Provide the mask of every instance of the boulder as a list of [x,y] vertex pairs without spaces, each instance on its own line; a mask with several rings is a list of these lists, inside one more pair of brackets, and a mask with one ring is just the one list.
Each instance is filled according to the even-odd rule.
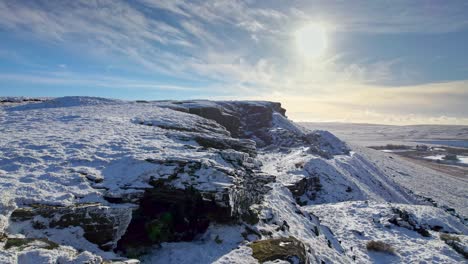
[[292,263],[298,263],[303,264],[307,263],[307,254],[305,246],[302,242],[292,236],[287,238],[281,238],[261,240],[253,242],[248,246],[252,248],[252,256],[256,259],[261,263],[278,260],[286,261]]
[[131,209],[122,207],[113,207],[103,206],[99,204],[80,204],[66,207],[43,205],[33,205],[29,207],[18,208],[12,213],[10,218],[12,222],[31,221],[32,227],[38,229],[51,228],[55,228],[59,229],[74,226],[81,227],[84,232],[84,237],[89,241],[97,245],[104,250],[109,250],[114,248],[117,242],[124,233],[131,219]]

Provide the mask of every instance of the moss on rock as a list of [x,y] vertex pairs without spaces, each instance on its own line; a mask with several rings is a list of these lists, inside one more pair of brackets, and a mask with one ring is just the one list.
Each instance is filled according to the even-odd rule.
[[136,253],[144,252],[144,248],[153,245],[157,245],[163,242],[168,242],[191,241],[199,234],[205,232],[211,222],[224,223],[231,223],[236,220],[231,216],[231,211],[229,207],[221,207],[213,200],[208,200],[197,190],[190,186],[185,189],[178,189],[172,186],[166,184],[164,180],[151,181],[154,188],[146,190],[144,197],[140,200],[139,209],[134,212],[131,222],[125,234],[120,240],[118,244],[118,250],[122,252],[127,256],[131,256]]
[[287,261],[291,263],[306,263],[307,259],[307,255],[306,250],[304,244],[300,241],[293,237],[286,238],[282,238],[262,240],[256,241],[248,245],[252,248],[252,256],[256,259],[261,263],[268,262],[266,261],[282,260]]

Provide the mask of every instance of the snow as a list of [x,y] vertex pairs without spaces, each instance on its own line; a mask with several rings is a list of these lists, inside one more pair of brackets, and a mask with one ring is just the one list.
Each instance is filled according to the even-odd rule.
[[[103,197],[116,197],[136,195],[146,188],[151,188],[147,181],[152,177],[166,177],[170,174],[171,166],[146,162],[146,158],[165,161],[170,159],[198,161],[206,167],[202,172],[196,186],[201,190],[227,189],[233,178],[219,171],[228,171],[233,169],[231,165],[225,162],[218,154],[208,150],[200,151],[197,143],[178,139],[186,132],[178,131],[182,126],[196,133],[207,133],[225,138],[229,133],[216,123],[197,116],[149,105],[95,98],[56,98],[51,101],[2,109],[5,114],[0,120],[0,171],[2,179],[0,190],[3,200],[13,201],[8,210],[2,209],[0,213],[0,226],[4,226],[8,212],[14,207],[39,203],[44,204],[68,206],[78,203],[98,202],[107,206],[108,202]],[[96,246],[86,241],[77,230],[61,229],[58,234],[46,229],[51,240],[105,256]],[[140,124],[134,120],[156,121],[165,128]],[[35,233],[31,230],[16,230],[32,236],[45,234],[43,232]],[[189,177],[181,176],[178,182],[182,188]],[[133,205],[121,205],[129,207]]]
[[[430,231],[432,237],[424,237],[412,230],[390,224],[388,220],[393,214],[391,208],[398,207],[410,210],[417,215],[418,219],[430,222],[437,218],[435,223],[439,225],[449,225],[454,224],[456,231],[467,234],[467,228],[456,219],[442,210],[429,206],[413,206],[363,201],[365,202],[347,202],[312,206],[308,206],[306,210],[317,215],[322,223],[330,228],[341,242],[347,256],[354,257],[358,263],[452,263],[463,262],[464,258],[439,239],[437,232]],[[392,246],[396,250],[396,255],[371,252],[366,249],[366,243],[371,240],[382,241]]]
[[[241,234],[243,231],[241,227],[237,226],[231,226],[211,225],[208,229],[200,238],[192,242],[168,243],[163,243],[160,248],[154,249],[153,253],[149,254],[140,261],[143,263],[156,263],[164,259],[164,263],[171,263],[190,264],[195,262],[200,263],[235,263],[222,260],[230,258],[225,255],[238,248],[239,244],[243,243],[243,238]],[[238,255],[236,259],[240,257]]]
[[424,157],[425,159],[436,160],[442,160],[445,155],[430,155],[432,156],[428,156]]
[[[185,128],[200,132],[210,131],[222,135],[227,135],[226,131],[214,122],[196,116],[148,105],[118,102],[111,100],[99,100],[91,98],[66,100],[62,98],[49,103],[40,103],[7,109],[8,114],[2,122],[0,129],[0,170],[5,172],[0,190],[8,196],[17,197],[18,204],[39,203],[69,205],[80,199],[101,194],[102,190],[94,188],[95,184],[89,181],[83,174],[89,175],[89,178],[103,178],[104,182],[100,186],[107,188],[111,192],[123,191],[122,187],[137,189],[151,187],[145,184],[152,171],[158,171],[160,165],[144,162],[148,158],[164,160],[173,157],[183,158],[190,160],[214,157],[208,152],[199,152],[185,147],[193,143],[181,141],[174,137],[178,131],[168,135],[166,129],[138,124],[133,121],[139,119],[152,120],[160,116],[158,123],[173,127],[184,125],[181,120],[185,120]],[[74,106],[82,101],[82,106]]]
[[430,198],[438,204],[438,206],[448,208],[454,208],[461,218],[468,218],[468,180],[464,178],[457,178],[445,174],[400,158],[396,155],[392,155],[371,149],[353,145],[353,150],[358,151],[363,157],[382,171],[389,178],[393,180],[397,184],[403,188],[420,197]]
[[[357,153],[353,153],[350,155],[339,155],[330,160],[324,159],[309,153],[307,148],[298,150],[285,154],[280,152],[274,154],[268,153],[260,157],[264,164],[264,170],[269,173],[277,176],[277,179],[285,185],[289,185],[294,182],[302,178],[315,177],[320,177],[321,190],[317,194],[317,198],[312,202],[317,203],[326,203],[353,200],[373,200],[406,203],[417,203],[416,199],[409,194],[391,179],[389,179],[383,171],[373,164],[368,162],[364,157]],[[304,168],[297,168],[296,164],[303,164]],[[351,187],[351,191],[347,190]]]
[[[224,107],[237,102],[215,102],[200,100],[182,103],[169,101],[141,103],[90,97],[65,97],[21,105],[9,104],[0,107],[0,233],[6,232],[11,236],[45,237],[62,245],[58,249],[48,250],[35,245],[22,251],[8,250],[0,251],[0,263],[98,263],[102,260],[119,257],[112,252],[105,251],[83,238],[83,231],[79,226],[60,229],[33,229],[29,223],[10,223],[9,216],[16,208],[37,203],[68,206],[85,203],[94,203],[130,210],[137,206],[131,202],[152,186],[150,180],[170,178],[181,164],[192,162],[201,167],[190,175],[184,170],[176,172],[178,177],[170,183],[181,190],[191,185],[201,191],[223,194],[238,180],[239,169],[232,161],[242,161],[244,169],[274,176],[276,181],[265,186],[270,189],[260,202],[252,208],[259,213],[260,222],[249,227],[259,233],[242,236],[248,225],[235,224],[231,225],[211,224],[207,231],[190,242],[164,243],[140,260],[145,263],[257,263],[248,244],[252,240],[294,236],[305,244],[310,263],[351,263],[355,257],[357,263],[417,263],[421,262],[448,263],[463,262],[462,257],[440,239],[437,231],[430,231],[432,237],[426,238],[412,230],[391,224],[387,221],[394,215],[393,207],[410,212],[421,226],[443,226],[443,231],[454,233],[466,244],[468,229],[463,221],[468,215],[468,181],[463,178],[457,179],[382,152],[344,142],[329,132],[320,130],[311,131],[292,122],[279,113],[273,113],[271,128],[268,132],[279,136],[273,145],[258,149],[258,157],[232,149],[220,150],[200,146],[193,138],[203,136],[226,140],[234,140],[226,129],[214,121],[183,112],[189,107]],[[309,190],[296,201],[289,188],[303,179],[319,178],[320,188]],[[383,240],[395,248],[397,255],[369,252],[364,245],[371,240]],[[127,204],[111,204],[105,198],[130,198]],[[409,131],[394,128],[395,140],[401,140],[402,135]],[[421,133],[414,127],[412,134],[428,133],[429,128],[423,127]],[[265,105],[269,102],[249,102],[258,105]],[[436,203],[436,208],[428,199]]]
[[398,150],[399,149],[395,150],[396,149],[391,150],[387,149],[382,149],[384,150],[380,150],[383,152],[390,153],[397,153],[406,152],[410,151],[408,149],[404,149]]
[[456,157],[460,160],[459,162],[464,164],[468,164],[468,156],[458,156]]
[[56,98],[44,101],[44,102],[28,104],[12,107],[10,110],[20,111],[25,110],[29,110],[51,108],[73,107],[80,106],[99,106],[104,105],[117,104],[123,101],[118,100],[94,97],[73,96],[65,97]]
[[61,246],[58,248],[50,250],[46,249],[38,248],[34,245],[26,247],[19,251],[5,250],[0,251],[0,263],[4,264],[14,263],[27,264],[50,263],[58,263],[81,264],[83,263],[96,264],[102,263],[102,258],[95,255],[87,251],[79,252],[72,248],[71,247]]
[[[457,159],[459,159],[454,161],[454,162],[464,164],[468,164],[468,156],[461,156],[457,155]],[[427,156],[423,157],[426,159],[433,160],[444,160],[444,157],[447,155],[429,155],[431,156]]]
[[414,146],[418,144],[426,144],[445,145],[462,147],[463,145],[466,147],[468,136],[468,126],[442,125],[420,125],[398,126],[387,125],[365,124],[339,123],[312,123],[299,123],[303,126],[310,129],[317,129],[326,130],[331,132],[340,138],[348,142],[364,146],[382,146],[388,144],[401,144]]
[[[261,218],[268,220],[257,225],[261,233],[271,232],[274,237],[286,237],[293,236],[300,240],[305,242],[308,246],[312,254],[309,254],[310,261],[319,263],[324,260],[327,263],[350,263],[350,258],[341,254],[341,247],[333,235],[321,226],[317,218],[304,212],[294,201],[289,190],[279,183],[276,183],[272,185],[272,190],[265,198],[262,207]],[[328,247],[328,239],[332,242],[334,249]],[[318,237],[314,232],[316,226],[320,231]],[[286,223],[287,227],[282,230],[277,229]]]

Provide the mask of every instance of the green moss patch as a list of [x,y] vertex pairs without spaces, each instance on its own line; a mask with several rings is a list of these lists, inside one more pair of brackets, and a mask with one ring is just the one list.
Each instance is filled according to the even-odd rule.
[[152,182],[154,188],[146,191],[144,197],[140,200],[139,209],[133,213],[132,220],[125,233],[118,243],[117,249],[127,256],[131,256],[136,252],[139,254],[144,253],[144,249],[165,242],[191,241],[199,234],[205,232],[211,222],[222,223],[231,223],[235,220],[231,215],[230,208],[217,205],[214,200],[208,200],[202,197],[201,193],[197,190],[191,187],[184,189],[178,189],[168,185],[163,181],[156,181]]

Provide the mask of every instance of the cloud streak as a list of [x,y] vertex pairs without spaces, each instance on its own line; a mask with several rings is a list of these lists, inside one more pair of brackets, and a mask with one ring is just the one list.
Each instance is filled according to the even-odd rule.
[[[403,58],[384,59],[371,61],[366,60],[349,62],[343,60],[342,54],[332,54],[312,63],[305,62],[293,49],[292,34],[297,27],[311,21],[326,21],[331,31],[339,32],[394,33],[408,32],[429,33],[451,32],[468,28],[468,4],[457,0],[446,2],[426,0],[408,2],[402,0],[369,2],[317,0],[308,1],[294,0],[286,2],[277,0],[262,2],[235,0],[210,0],[202,1],[174,0],[170,1],[150,0],[125,1],[121,0],[79,0],[71,1],[49,0],[0,1],[0,28],[13,34],[63,47],[81,55],[104,61],[119,61],[114,67],[121,69],[129,69],[145,76],[154,74],[185,80],[193,85],[172,85],[129,77],[102,76],[74,73],[69,75],[45,74],[34,71],[18,74],[0,74],[0,80],[58,85],[75,85],[182,91],[198,89],[205,95],[253,98],[268,98],[284,101],[296,112],[301,112],[294,105],[310,109],[310,104],[334,111],[321,111],[339,115],[345,105],[357,113],[392,113],[398,115],[427,113],[433,116],[445,115],[460,119],[468,115],[462,108],[460,98],[466,99],[467,82],[427,85],[391,89],[382,85],[397,78],[411,78],[411,70],[404,71],[408,76],[397,75],[405,62]],[[0,56],[9,58],[23,65],[35,65],[23,57],[10,55],[8,51],[1,51]],[[445,102],[440,105],[424,106],[430,100]],[[44,70],[40,65],[36,70]]]

